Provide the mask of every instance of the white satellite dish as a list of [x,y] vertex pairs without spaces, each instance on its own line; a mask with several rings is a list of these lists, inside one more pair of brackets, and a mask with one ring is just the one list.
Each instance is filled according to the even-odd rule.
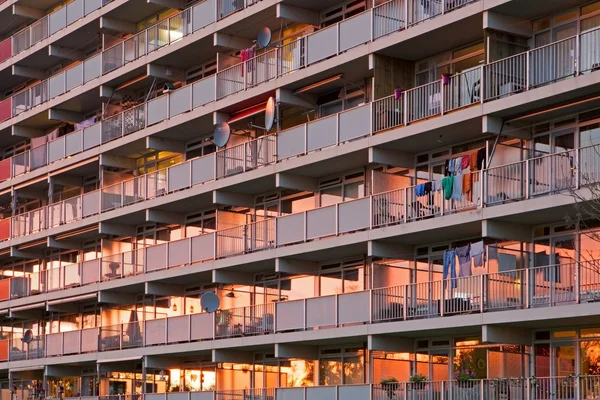
[[207,312],[209,313],[213,313],[218,310],[218,309],[220,305],[220,300],[216,294],[212,292],[207,292],[203,294],[202,295],[200,299],[202,309]]
[[230,138],[231,132],[231,128],[226,122],[222,122],[217,125],[214,131],[213,137],[213,141],[217,147],[222,147],[226,146]]
[[260,48],[264,48],[268,47],[271,42],[272,36],[271,30],[267,27],[263,27],[260,31],[257,36],[256,43]]
[[273,97],[269,97],[269,98],[266,105],[265,112],[265,129],[267,132],[271,130],[275,121],[276,111],[275,99]]

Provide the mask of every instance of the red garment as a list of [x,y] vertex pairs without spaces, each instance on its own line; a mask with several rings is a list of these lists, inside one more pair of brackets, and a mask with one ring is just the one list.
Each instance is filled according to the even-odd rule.
[[470,156],[468,155],[466,155],[462,157],[461,166],[462,170],[469,168],[470,162]]
[[[242,49],[240,52],[241,62],[244,63],[248,58],[248,52],[246,49]],[[244,65],[242,65],[241,71],[241,75],[243,78],[244,74]]]

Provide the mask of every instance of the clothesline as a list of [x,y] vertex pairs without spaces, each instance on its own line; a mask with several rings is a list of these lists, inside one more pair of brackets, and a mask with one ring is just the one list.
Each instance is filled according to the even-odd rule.
[[485,247],[482,240],[454,249],[446,250],[443,256],[443,279],[448,279],[448,276],[452,281],[452,288],[457,288],[456,271],[456,258],[458,258],[459,266],[459,271],[458,276],[459,278],[472,276],[472,265],[477,268],[484,266],[485,254]]
[[463,200],[463,195],[468,201],[472,201],[472,194],[473,182],[478,180],[478,175],[473,173],[485,168],[485,149],[482,148],[467,155],[446,160],[444,176],[441,180],[423,183],[415,186],[415,195],[418,197],[426,196],[433,192],[443,191],[444,199],[448,200],[452,199],[458,201]]

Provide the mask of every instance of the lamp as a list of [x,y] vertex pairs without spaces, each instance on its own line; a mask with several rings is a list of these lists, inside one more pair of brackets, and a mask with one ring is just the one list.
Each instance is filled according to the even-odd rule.
[[235,298],[235,293],[232,291],[228,292],[225,296],[225,297],[230,298]]
[[159,373],[159,381],[165,381],[166,379],[165,374],[166,376],[166,372],[163,370],[162,369]]
[[177,304],[173,304],[173,307],[172,308],[174,312],[177,312]]
[[194,307],[192,304],[190,307],[190,313],[194,313]]

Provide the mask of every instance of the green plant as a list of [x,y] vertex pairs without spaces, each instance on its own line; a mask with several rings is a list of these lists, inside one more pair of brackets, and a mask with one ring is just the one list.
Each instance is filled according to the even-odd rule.
[[389,377],[387,378],[382,378],[379,384],[383,387],[382,388],[386,393],[388,398],[391,400],[393,399],[395,395],[395,391],[398,389],[398,385],[399,381],[394,377]]
[[455,371],[454,376],[455,380],[462,382],[468,381],[474,379],[476,379],[476,375],[475,371],[471,371],[470,369],[463,369],[465,370],[461,370]]
[[413,389],[422,389],[426,386],[427,382],[427,377],[424,375],[420,373],[415,373],[417,374],[412,375],[409,379],[410,384]]
[[420,373],[416,373],[409,378],[409,382],[414,383],[423,383],[427,381],[427,377],[424,375]]

